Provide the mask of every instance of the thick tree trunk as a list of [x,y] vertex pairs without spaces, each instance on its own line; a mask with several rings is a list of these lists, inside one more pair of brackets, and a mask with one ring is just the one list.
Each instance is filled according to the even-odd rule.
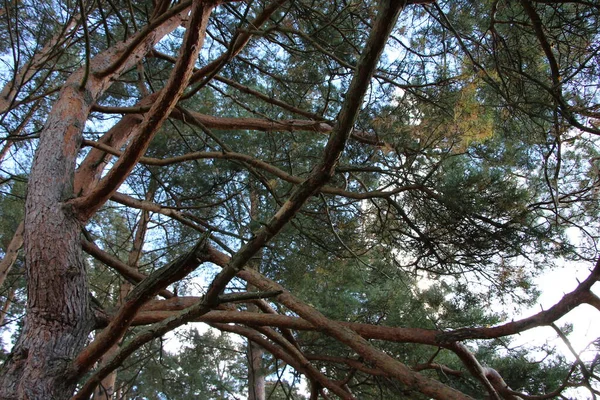
[[252,341],[248,340],[247,354],[248,360],[248,400],[265,400],[265,380],[263,364],[263,356],[264,350],[257,344]]
[[4,383],[0,390],[0,398],[66,398],[73,392],[75,382],[67,376],[69,363],[84,345],[93,323],[88,297],[88,288],[80,242],[81,223],[63,204],[72,194],[72,180],[81,130],[80,121],[85,121],[85,103],[82,97],[72,94],[79,91],[74,82],[63,91],[63,96],[49,117],[35,157],[30,178],[26,209],[24,236],[28,294],[27,311],[24,330],[3,373]]
[[[179,25],[186,11],[186,4],[177,7],[178,13],[156,25],[151,34],[141,33],[127,42],[114,46],[90,60],[91,70],[89,76],[83,68],[73,74],[64,85],[59,98],[49,115],[36,152],[29,180],[26,208],[24,237],[28,298],[24,329],[9,359],[0,372],[0,399],[65,399],[72,396],[77,380],[71,373],[72,361],[84,346],[93,325],[93,316],[89,303],[89,294],[86,271],[82,254],[80,238],[83,219],[67,203],[73,196],[73,181],[76,161],[82,138],[82,131],[92,106],[96,100],[110,85],[113,78],[132,66],[160,39]],[[108,67],[111,72],[102,74]]]

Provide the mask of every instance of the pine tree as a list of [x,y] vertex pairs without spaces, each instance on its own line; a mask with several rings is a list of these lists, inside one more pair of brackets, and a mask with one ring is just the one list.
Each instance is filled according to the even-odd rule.
[[[595,396],[598,390],[597,361],[579,358],[574,364],[551,348],[511,348],[513,336],[539,326],[551,326],[565,342],[569,329],[555,322],[579,305],[588,304],[600,310],[600,301],[591,289],[600,277],[598,258],[598,77],[599,9],[593,2],[384,0],[376,2],[281,0],[251,2],[202,0],[68,3],[24,0],[6,3],[0,10],[0,51],[5,61],[0,99],[2,138],[0,181],[3,316],[25,314],[23,319],[5,329],[16,342],[0,373],[1,399],[89,398],[110,377],[116,393],[126,397],[213,398],[301,398],[298,375],[308,383],[311,398],[473,398],[512,399],[529,395],[570,396],[570,387],[584,387]],[[553,307],[516,322],[509,311],[533,305],[539,292],[534,279],[560,261],[588,263],[591,274]],[[158,339],[181,326],[200,321],[250,342],[252,364],[247,365],[240,347],[226,336],[190,330],[179,354],[165,352]],[[545,355],[536,365],[533,354]]]

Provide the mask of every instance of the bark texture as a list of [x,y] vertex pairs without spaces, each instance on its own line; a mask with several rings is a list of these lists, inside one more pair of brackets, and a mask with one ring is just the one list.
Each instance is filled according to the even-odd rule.
[[13,352],[11,361],[5,365],[0,393],[0,398],[65,398],[74,390],[74,381],[68,377],[68,365],[84,345],[93,323],[92,315],[88,299],[88,285],[80,244],[81,224],[77,217],[64,207],[64,203],[72,194],[72,179],[83,123],[87,116],[86,108],[91,106],[79,90],[77,81],[71,81],[63,90],[61,99],[53,109],[41,138],[32,169],[26,206],[24,241],[28,292],[27,313],[24,330]]
[[[92,106],[100,95],[111,85],[113,77],[130,67],[160,39],[179,25],[188,6],[181,4],[175,13],[155,24],[150,33],[143,31],[128,41],[115,46],[91,59],[92,73],[88,76],[84,69],[80,69],[67,80],[46,122],[33,163],[29,181],[26,207],[24,237],[28,298],[24,329],[10,357],[0,373],[0,399],[68,399],[75,389],[76,377],[71,374],[71,362],[84,346],[95,320],[90,305],[86,270],[81,248],[81,219],[67,203],[73,196],[73,184],[76,161],[82,138],[82,131]],[[110,67],[114,70],[111,74],[94,74]]]

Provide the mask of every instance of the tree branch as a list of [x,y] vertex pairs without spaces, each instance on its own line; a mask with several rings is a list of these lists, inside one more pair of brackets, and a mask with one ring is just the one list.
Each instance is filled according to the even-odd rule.
[[[139,162],[140,164],[156,166],[166,166],[193,160],[204,159],[221,159],[241,161],[253,167],[261,169],[281,179],[300,186],[306,179],[291,175],[280,169],[268,163],[245,154],[228,151],[224,152],[217,151],[215,152],[194,152],[175,157],[162,159],[147,157],[140,157]],[[325,194],[331,194],[359,200],[374,198],[386,198],[410,190],[425,190],[426,188],[422,185],[411,185],[399,186],[392,190],[387,191],[355,192],[351,192],[340,188],[324,185],[318,191]],[[84,140],[84,144],[102,150],[107,153],[115,156],[122,157],[124,153],[111,147],[95,141]],[[115,193],[113,197],[123,198],[122,195]]]
[[114,344],[120,339],[130,325],[136,313],[142,306],[162,289],[168,285],[185,277],[201,263],[207,260],[207,237],[203,237],[190,252],[154,272],[135,287],[132,292],[128,294],[118,312],[107,327],[97,336],[95,340],[82,351],[73,362],[72,374],[77,377],[88,371],[99,358]]
[[515,321],[499,326],[487,328],[469,328],[459,329],[452,331],[440,333],[436,339],[441,343],[446,343],[470,339],[488,339],[511,335],[536,327],[550,325],[576,307],[590,300],[591,287],[600,279],[600,259],[599,259],[587,279],[580,283],[575,290],[565,295],[559,302],[549,309],[541,312],[530,317]]
[[203,43],[209,16],[216,4],[203,0],[196,0],[193,4],[189,23],[180,52],[180,56],[171,74],[167,85],[160,93],[159,97],[148,113],[144,115],[144,120],[135,130],[134,137],[121,158],[115,164],[108,173],[88,195],[70,201],[82,221],[88,220],[110,197],[127,177],[147,148],[151,140],[175,107],[191,77],[195,63]]
[[[84,251],[92,256],[99,261],[116,271],[128,281],[134,284],[136,284],[147,278],[147,276],[123,262],[117,258],[107,253],[101,249],[94,243],[84,239],[81,240],[82,246]],[[170,298],[175,297],[173,293],[165,289],[161,289],[158,294],[165,298]]]

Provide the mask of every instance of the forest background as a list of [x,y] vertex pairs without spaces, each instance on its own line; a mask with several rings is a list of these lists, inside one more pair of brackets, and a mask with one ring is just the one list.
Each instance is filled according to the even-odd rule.
[[[101,0],[55,1],[5,0],[0,7],[0,54],[2,62],[0,177],[1,319],[5,353],[0,376],[0,399],[227,398],[492,399],[596,398],[600,393],[598,338],[576,351],[568,337],[578,325],[588,326],[600,309],[600,298],[592,291],[600,276],[598,215],[600,107],[600,7],[596,2],[531,0],[439,1],[182,0]],[[554,305],[529,313],[540,293],[560,292]],[[162,337],[176,330],[183,347],[179,353],[165,351]],[[538,327],[534,334],[564,343],[524,344],[519,335]],[[577,308],[586,310],[589,321],[558,322]],[[564,283],[539,280],[560,266]],[[179,329],[199,320],[216,330]]]

